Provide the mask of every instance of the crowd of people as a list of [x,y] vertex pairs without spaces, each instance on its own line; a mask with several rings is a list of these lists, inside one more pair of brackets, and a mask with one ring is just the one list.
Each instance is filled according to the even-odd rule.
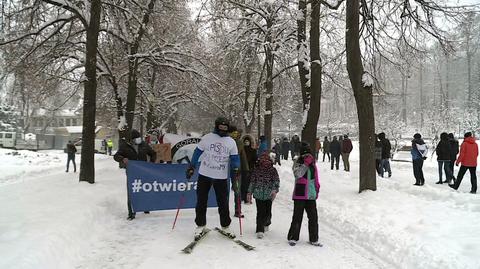
[[[243,135],[241,130],[230,124],[226,118],[220,117],[215,122],[214,131],[202,137],[193,154],[191,163],[186,172],[188,179],[198,170],[196,213],[195,222],[197,226],[195,233],[196,238],[204,232],[207,221],[206,215],[209,190],[213,187],[216,197],[221,226],[224,232],[235,235],[229,228],[231,222],[228,198],[229,191],[227,187],[229,179],[234,195],[234,217],[244,218],[241,208],[242,204],[252,204],[254,199],[257,211],[256,220],[256,237],[262,239],[272,222],[272,205],[280,188],[280,177],[274,165],[281,165],[281,160],[288,160],[289,155],[293,161],[294,188],[292,197],[293,201],[293,213],[291,225],[287,235],[288,242],[292,247],[298,242],[304,210],[308,218],[309,242],[313,245],[321,245],[318,240],[318,219],[316,206],[320,185],[316,163],[329,161],[331,170],[339,170],[341,158],[345,172],[350,172],[349,156],[354,147],[348,135],[333,136],[330,140],[327,136],[321,141],[317,137],[314,146],[302,141],[296,134],[290,140],[285,137],[275,139],[272,150],[268,150],[267,142],[265,136],[260,136],[257,142],[251,135]],[[435,184],[447,184],[454,189],[458,189],[467,170],[471,172],[471,193],[477,193],[476,171],[478,148],[473,134],[469,132],[464,134],[464,140],[461,146],[452,133],[442,133],[435,150],[437,156],[439,180]],[[154,162],[156,153],[142,138],[137,130],[131,130],[130,141],[120,140],[119,148],[113,158],[124,168],[130,159]],[[392,172],[390,164],[392,145],[384,132],[376,134],[375,150],[376,171],[379,177],[392,177]],[[416,132],[411,143],[411,153],[415,186],[424,186],[423,163],[427,157],[428,147],[420,134]],[[73,161],[75,170],[74,154],[75,150],[70,142],[67,148],[68,153],[67,172],[69,162]],[[127,202],[129,220],[135,219],[129,196]],[[454,175],[454,164],[460,167],[456,178]]]

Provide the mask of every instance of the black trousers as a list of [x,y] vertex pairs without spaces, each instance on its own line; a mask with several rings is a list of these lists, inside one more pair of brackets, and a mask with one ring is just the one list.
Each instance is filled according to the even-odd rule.
[[286,160],[288,160],[288,150],[287,152],[283,152],[283,153],[282,156],[283,154],[283,159]]
[[318,218],[316,204],[316,200],[294,200],[294,210],[291,225],[287,236],[288,240],[293,240],[298,241],[303,217],[303,212],[306,211],[308,219],[309,239],[310,242],[318,242]]
[[413,160],[413,168],[414,176],[416,180],[416,183],[414,184],[422,185],[426,182],[425,181],[423,173],[423,166],[424,160],[422,159],[415,159],[417,160]]
[[452,173],[452,175],[454,175],[454,171],[455,163],[456,159],[452,159],[449,165],[450,165],[450,169]]
[[328,152],[324,152],[323,155],[323,162],[325,162],[325,156],[327,155],[328,156],[328,160],[330,163],[330,153]]
[[212,185],[214,189],[220,217],[220,223],[222,227],[226,227],[230,225],[231,219],[229,215],[228,196],[229,191],[228,188],[227,179],[213,179],[199,174],[197,185],[197,202],[195,211],[196,213],[195,223],[199,226],[206,226],[206,214],[207,210],[208,194]]
[[69,168],[69,164],[71,160],[72,161],[74,168],[75,173],[76,171],[75,155],[76,154],[68,154],[67,164],[66,171],[68,172]]
[[331,168],[333,171],[334,165],[335,163],[336,170],[339,170],[339,164],[340,156],[334,156],[332,153],[331,160]]
[[476,171],[476,167],[473,167],[461,166],[458,173],[457,178],[455,181],[454,185],[454,189],[458,189],[465,174],[468,169],[470,173],[471,185],[471,192],[476,192],[477,190],[477,182]]
[[271,223],[272,211],[271,213],[272,205],[272,200],[263,200],[255,199],[256,203],[257,212],[256,219],[256,232],[264,232],[265,230],[265,226],[269,226]]
[[247,194],[250,183],[250,172],[244,171],[242,171],[241,174],[241,200],[245,202],[246,204],[247,200]]

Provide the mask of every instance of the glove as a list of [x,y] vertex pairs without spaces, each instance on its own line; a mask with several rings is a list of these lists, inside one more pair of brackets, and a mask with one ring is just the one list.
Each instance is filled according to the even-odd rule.
[[238,171],[239,170],[234,170],[233,174],[232,183],[232,187],[231,187],[235,194],[238,194],[240,191],[240,175]]
[[247,201],[248,203],[252,203],[252,193],[247,193]]
[[309,166],[313,163],[314,163],[315,160],[313,156],[309,154],[305,156],[303,160],[305,165]]
[[272,191],[270,196],[272,201],[276,198],[277,192],[276,191]]
[[194,167],[193,166],[189,166],[186,171],[186,178],[189,179],[192,177],[195,171]]

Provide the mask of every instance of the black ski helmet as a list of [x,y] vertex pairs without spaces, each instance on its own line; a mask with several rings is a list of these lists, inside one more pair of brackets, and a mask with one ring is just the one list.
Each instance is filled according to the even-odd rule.
[[219,130],[218,127],[220,125],[224,125],[228,127],[229,128],[230,128],[230,124],[228,120],[224,117],[218,117],[215,121],[215,130]]

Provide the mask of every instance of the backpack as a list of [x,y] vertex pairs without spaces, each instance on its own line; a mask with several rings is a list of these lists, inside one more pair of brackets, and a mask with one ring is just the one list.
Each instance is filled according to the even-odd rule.
[[426,144],[416,144],[416,147],[419,152],[420,153],[422,157],[426,157],[428,152],[428,148]]

